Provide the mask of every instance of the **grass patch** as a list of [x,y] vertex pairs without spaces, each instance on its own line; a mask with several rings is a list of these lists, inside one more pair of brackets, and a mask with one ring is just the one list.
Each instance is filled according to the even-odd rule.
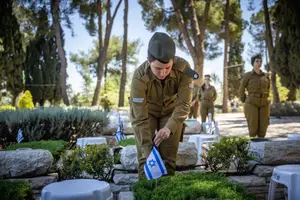
[[49,140],[47,141],[43,140],[41,141],[37,141],[27,142],[16,144],[14,144],[6,148],[5,150],[15,150],[21,148],[26,148],[39,149],[43,149],[47,150],[51,152],[55,160],[59,159],[60,156],[62,152],[66,149],[67,143],[67,142],[60,140]]
[[246,192],[243,186],[232,183],[222,174],[218,173],[201,174],[197,173],[191,173],[189,174],[181,174],[173,176],[168,177],[163,177],[157,180],[147,181],[149,180],[141,180],[136,183],[133,187],[134,194],[136,200],[145,200],[149,199],[154,200],[161,200],[170,199],[175,200],[198,199],[204,199],[241,200],[255,200],[254,196]]
[[136,145],[136,141],[135,138],[129,138],[124,140],[123,140],[119,142],[119,145],[124,147],[130,145]]
[[1,200],[29,200],[33,199],[31,197],[30,184],[23,181],[10,181],[0,180],[0,188]]

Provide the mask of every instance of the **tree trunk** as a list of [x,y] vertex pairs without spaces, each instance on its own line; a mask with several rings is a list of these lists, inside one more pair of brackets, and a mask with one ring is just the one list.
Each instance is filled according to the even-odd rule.
[[[176,0],[171,0],[172,3],[176,17],[177,22],[179,26],[179,29],[182,34],[183,38],[192,57],[194,64],[194,69],[199,75],[199,79],[194,82],[197,84],[202,84],[205,52],[204,47],[205,35],[205,31],[208,19],[208,15],[210,7],[210,0],[206,0],[205,8],[204,13],[204,18],[203,23],[199,26],[197,15],[195,9],[194,0],[190,0],[188,1],[189,13],[189,18],[190,24],[192,31],[192,36],[190,36],[190,34],[187,28],[188,22],[185,22],[182,14],[181,11],[176,2]],[[192,42],[193,39],[193,44]]]
[[98,49],[99,56],[98,60],[97,81],[92,102],[92,106],[96,106],[99,105],[100,97],[101,82],[102,80],[107,53],[112,28],[114,20],[114,19],[119,8],[122,0],[119,0],[112,17],[111,14],[111,9],[110,11],[111,5],[111,1],[107,0],[106,7],[106,26],[104,39],[104,43],[102,46],[102,5],[101,0],[97,0],[97,4],[98,22],[98,31],[99,51]]
[[269,15],[268,4],[267,0],[263,0],[264,14],[266,31],[265,34],[266,41],[268,49],[269,57],[270,61],[269,62],[269,68],[271,72],[271,82],[273,94],[273,103],[279,103],[280,101],[278,90],[276,84],[276,73],[273,68],[274,61],[273,54],[274,48],[272,35],[270,23],[270,19]]
[[228,49],[229,31],[229,8],[230,0],[226,0],[225,17],[225,30],[224,47],[224,62],[223,79],[223,104],[222,109],[223,113],[227,113],[228,111],[228,107],[227,103],[228,97],[228,72],[227,63]]
[[296,102],[297,88],[292,86],[291,86],[287,89],[289,89],[289,92],[287,96],[287,98],[288,96],[287,101],[292,101],[292,104],[295,100]]
[[66,83],[67,73],[66,69],[67,67],[67,62],[64,49],[63,50],[62,38],[61,27],[60,23],[59,10],[59,0],[52,0],[51,7],[52,10],[53,26],[55,33],[56,46],[57,46],[59,56],[60,60],[60,76],[61,90],[63,101],[65,105],[69,106],[69,101],[67,91],[67,87]]
[[128,26],[128,0],[124,0],[125,7],[124,10],[124,34],[123,38],[122,55],[122,71],[120,85],[119,98],[119,102],[118,107],[123,107],[124,105],[125,88],[126,82],[126,75],[127,71],[126,70],[127,54],[127,50]]
[[17,106],[17,105],[16,102],[17,104],[16,100],[18,95],[17,94],[13,94],[12,101],[12,106],[18,107]]

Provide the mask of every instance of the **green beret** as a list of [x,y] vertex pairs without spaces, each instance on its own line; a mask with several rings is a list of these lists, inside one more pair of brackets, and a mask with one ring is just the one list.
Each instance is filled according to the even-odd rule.
[[175,55],[176,48],[173,39],[165,33],[160,32],[156,32],[151,38],[148,45],[148,51],[153,57],[159,61],[164,63],[168,63]]

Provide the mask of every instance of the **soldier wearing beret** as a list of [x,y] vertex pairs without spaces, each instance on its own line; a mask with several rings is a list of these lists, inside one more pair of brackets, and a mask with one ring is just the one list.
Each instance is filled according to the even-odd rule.
[[[262,59],[260,55],[256,55],[251,58],[251,63],[253,67],[252,71],[245,73],[242,80],[240,84],[239,91],[240,100],[245,103],[244,110],[245,116],[247,120],[249,132],[249,137],[256,137],[256,136],[264,138],[266,134],[267,128],[269,124],[270,106],[268,99],[270,86],[270,80],[268,75],[260,70],[262,63]],[[245,90],[246,90],[248,94],[246,97]]]
[[184,125],[184,121],[187,117],[189,113],[193,87],[192,80],[198,78],[198,74],[191,69],[187,61],[182,58],[175,56],[175,43],[166,33],[156,32],[151,38],[148,45],[148,59],[135,70],[132,80],[130,96],[130,118],[136,139],[138,163],[139,179],[145,176],[143,169],[145,162],[151,151],[153,144],[157,146],[162,158],[165,162],[168,175],[172,175],[175,173],[176,157],[180,140],[183,133]]

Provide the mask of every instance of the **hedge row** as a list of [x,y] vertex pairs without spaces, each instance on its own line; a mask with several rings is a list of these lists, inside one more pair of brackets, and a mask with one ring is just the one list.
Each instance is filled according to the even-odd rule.
[[107,114],[99,110],[94,111],[86,109],[72,109],[66,110],[58,108],[48,108],[46,109],[24,110],[15,110],[17,111],[8,110],[0,111],[0,144],[5,146],[16,142],[17,135],[19,129],[23,131],[24,142],[44,140],[60,140],[69,141],[75,137],[87,137],[102,134],[103,128],[107,126],[108,122]]

